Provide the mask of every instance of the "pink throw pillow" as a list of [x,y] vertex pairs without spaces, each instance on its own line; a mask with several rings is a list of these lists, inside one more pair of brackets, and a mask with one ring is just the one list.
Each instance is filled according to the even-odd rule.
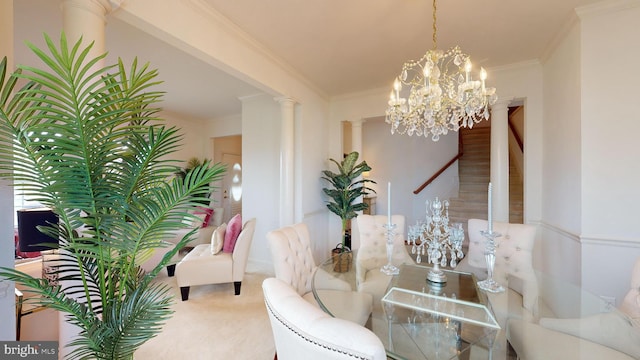
[[204,216],[201,228],[208,227],[213,215],[214,209],[205,207],[198,207],[194,214],[200,215],[204,215]]
[[240,214],[236,214],[227,224],[227,228],[225,234],[224,244],[223,248],[223,252],[232,253],[234,249],[237,238],[242,228],[242,220]]

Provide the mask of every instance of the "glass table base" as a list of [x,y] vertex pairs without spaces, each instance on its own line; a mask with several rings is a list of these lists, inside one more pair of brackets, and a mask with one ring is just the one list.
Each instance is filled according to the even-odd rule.
[[399,268],[395,266],[392,264],[387,264],[380,268],[380,270],[381,272],[387,275],[395,275],[399,274]]
[[500,293],[505,291],[505,288],[491,278],[484,280],[477,283],[479,288],[486,291],[493,293]]

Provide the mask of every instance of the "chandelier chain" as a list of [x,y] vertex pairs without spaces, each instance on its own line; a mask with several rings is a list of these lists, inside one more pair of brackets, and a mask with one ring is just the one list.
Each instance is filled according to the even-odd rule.
[[437,48],[437,34],[436,15],[436,4],[437,0],[433,0],[433,15],[432,13],[433,20],[432,29],[433,33],[432,35],[433,45],[433,49],[436,50]]

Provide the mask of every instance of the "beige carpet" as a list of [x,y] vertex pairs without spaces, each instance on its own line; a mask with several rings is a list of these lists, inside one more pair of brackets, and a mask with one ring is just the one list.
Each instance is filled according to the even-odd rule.
[[175,278],[168,277],[163,271],[157,279],[171,286],[176,300],[174,306],[175,312],[160,334],[143,345],[133,357],[137,360],[180,359],[245,359],[250,360],[273,359],[275,348],[268,317],[264,303],[261,283],[268,275],[257,273],[246,273],[239,296],[234,295],[233,284],[207,285],[192,287],[188,301],[181,301]]

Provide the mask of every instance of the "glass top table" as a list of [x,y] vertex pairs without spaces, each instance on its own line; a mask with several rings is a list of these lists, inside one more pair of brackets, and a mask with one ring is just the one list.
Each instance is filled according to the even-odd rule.
[[[447,276],[447,282],[442,286],[437,286],[426,280],[429,267],[417,265],[401,265],[399,275],[391,276],[382,275],[377,279],[387,282],[380,287],[385,293],[374,294],[374,301],[372,315],[367,325],[382,341],[390,359],[508,359],[516,357],[508,348],[504,332],[496,322],[486,295],[476,285],[476,278],[474,274],[448,270],[444,270]],[[340,279],[356,289],[356,276],[354,266],[347,272],[335,272],[332,260],[330,259],[320,265],[319,273]],[[338,312],[331,306],[340,306],[329,299],[323,299],[326,293],[316,290],[314,277],[314,295],[322,308],[330,314]]]

